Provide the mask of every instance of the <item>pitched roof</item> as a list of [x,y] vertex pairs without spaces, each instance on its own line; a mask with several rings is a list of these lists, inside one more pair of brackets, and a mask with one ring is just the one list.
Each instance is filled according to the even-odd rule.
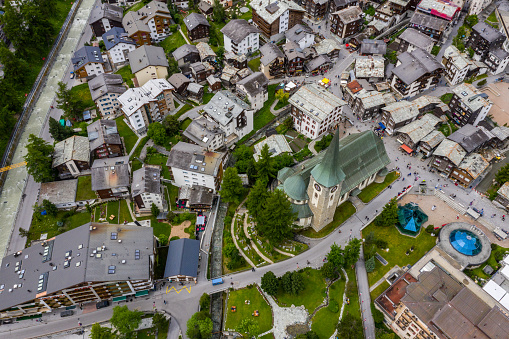
[[440,32],[444,31],[448,24],[448,21],[437,17],[428,15],[415,11],[410,21],[411,24],[413,24],[429,28]]
[[166,3],[164,2],[154,0],[138,10],[139,11],[130,11],[126,13],[122,21],[124,27],[128,34],[132,35],[139,31],[150,32],[149,24],[152,19],[156,16],[163,17],[172,22],[172,18],[171,17]]
[[217,92],[207,104],[203,106],[203,109],[206,114],[220,124],[225,126],[233,119],[239,116],[242,112],[246,110],[250,110],[249,105],[242,100],[237,96],[228,90],[221,90]]
[[333,110],[346,104],[347,103],[317,84],[313,83],[311,84],[307,84],[299,88],[289,99],[289,103],[310,116],[315,120],[322,121],[326,119],[331,114]]
[[305,68],[309,71],[312,71],[325,64],[330,63],[332,62],[328,55],[324,54],[322,55],[320,55],[312,60],[305,64]]
[[260,48],[261,58],[260,60],[263,65],[267,65],[277,58],[284,58],[284,54],[281,51],[278,46],[272,43],[267,43],[261,47]]
[[305,38],[306,34],[313,34],[313,31],[307,26],[301,24],[297,24],[285,32],[286,39],[291,41],[298,42],[303,39]]
[[339,44],[336,40],[326,38],[321,41],[313,46],[312,46],[318,55],[323,54],[328,54],[335,50],[340,50],[341,48]]
[[392,103],[381,109],[390,113],[391,117],[395,124],[411,119],[419,115],[419,111],[417,107],[411,102],[404,100]]
[[91,63],[105,63],[102,57],[101,52],[99,47],[88,46],[84,46],[77,50],[74,54],[71,60],[75,71],[77,70],[86,64]]
[[209,120],[202,116],[192,120],[192,121],[183,133],[184,136],[188,138],[194,143],[204,148],[208,148],[214,140],[215,136],[219,134],[225,135],[224,133],[219,127],[217,123]]
[[192,82],[191,81],[191,80],[181,73],[175,73],[168,79],[169,83],[174,87],[178,89],[183,84]]
[[397,59],[402,63],[394,68],[392,72],[401,80],[408,85],[417,80],[424,75],[445,67],[437,61],[434,56],[421,49],[418,48],[414,50],[400,54]]
[[306,57],[305,56],[302,50],[297,43],[293,42],[294,41],[290,41],[283,45],[283,51],[286,57],[289,61],[293,60],[296,58],[300,58],[304,59]]
[[129,60],[131,68],[132,73],[135,73],[149,66],[159,66],[168,67],[168,62],[166,58],[164,50],[162,47],[148,45],[144,45],[130,52],[129,53]]
[[76,194],[77,193],[78,179],[71,179],[69,180],[65,180],[41,183],[39,195],[38,200],[39,204],[42,204],[43,200],[48,200],[54,204],[62,204],[75,202]]
[[179,239],[170,241],[168,250],[168,254],[165,268],[164,277],[184,276],[197,277],[198,264],[199,260],[200,242],[199,240],[189,239]]
[[342,9],[336,12],[332,13],[334,15],[338,15],[342,22],[345,24],[356,21],[361,19],[361,15],[362,11],[359,6],[353,6]]
[[433,155],[437,156],[441,156],[447,158],[457,166],[458,166],[463,159],[467,154],[463,148],[457,143],[448,139],[444,139],[433,153]]
[[181,59],[190,54],[194,53],[199,54],[199,51],[196,45],[186,44],[184,44],[176,49],[172,54],[175,60],[177,60]]
[[117,129],[116,120],[111,120],[101,119],[94,122],[87,126],[87,130],[90,147],[92,151],[104,144],[121,145],[121,139]]
[[92,10],[90,14],[89,20],[89,24],[92,24],[104,18],[118,22],[122,22],[123,14],[123,9],[120,7],[106,3],[104,3],[95,6]]
[[133,172],[133,177],[131,187],[131,194],[133,198],[141,194],[146,193],[157,194],[161,194],[161,169],[155,166],[145,166]]
[[453,133],[447,138],[450,140],[456,142],[461,145],[464,150],[469,153],[477,149],[485,144],[495,136],[483,127],[475,127],[471,124],[467,124]]
[[386,54],[387,44],[382,40],[364,39],[362,42],[360,50],[360,54],[379,54],[384,55]]
[[413,45],[422,49],[427,50],[429,47],[434,45],[434,42],[432,38],[431,38],[427,35],[413,28],[407,28],[399,37],[399,39],[403,40]]
[[88,83],[89,89],[91,94],[92,100],[96,100],[104,95],[108,95],[110,93],[115,93],[120,94],[124,93],[127,89],[123,84],[123,80],[122,76],[118,74],[102,73],[92,79]]
[[92,184],[92,190],[96,191],[101,190],[118,188],[129,187],[130,185],[130,175],[129,156],[123,156],[121,157],[96,159],[92,166],[91,172]]
[[436,147],[437,146],[445,139],[445,135],[441,132],[436,130],[431,132],[427,135],[421,139],[421,142],[426,143],[432,148]]
[[269,24],[271,24],[275,21],[284,13],[289,10],[303,12],[305,12],[305,9],[294,2],[290,0],[280,0],[277,2],[273,2],[273,0],[259,0],[251,2],[250,5],[255,12],[259,16],[265,21]]
[[52,167],[56,167],[60,165],[64,164],[72,160],[79,161],[90,162],[90,149],[89,145],[88,138],[80,136],[72,136],[62,141],[57,143],[54,148],[53,159]]
[[205,58],[210,57],[216,57],[216,54],[210,46],[210,45],[204,42],[199,42],[196,46],[200,56],[200,59],[203,61]]
[[494,42],[494,41],[504,37],[503,33],[489,25],[483,21],[479,21],[476,25],[472,27],[472,30],[478,33],[481,37],[489,42]]
[[188,30],[192,30],[196,28],[200,25],[210,26],[210,23],[209,23],[204,15],[200,13],[193,12],[186,17],[184,18],[184,22]]
[[450,60],[454,66],[461,70],[469,66],[471,63],[465,54],[463,54],[453,45],[451,45],[446,48],[444,53],[444,57]]
[[190,172],[194,172],[207,175],[215,176],[219,173],[219,169],[221,166],[224,155],[224,153],[218,152],[209,152],[200,146],[183,142],[178,142],[170,151],[166,165],[169,167],[173,167],[186,170]]
[[412,142],[417,143],[434,130],[436,125],[442,121],[432,114],[425,114],[422,118],[414,121],[402,127],[398,131],[398,133],[404,133],[408,135],[412,141]]
[[120,27],[113,27],[113,28],[103,34],[102,37],[103,40],[107,51],[114,47],[118,44],[120,43],[124,43],[134,45],[136,45],[136,42],[128,36],[124,29]]
[[230,21],[219,31],[229,38],[237,44],[238,44],[248,36],[253,33],[260,33],[259,29],[253,25],[250,25],[246,20],[242,19],[235,19]]
[[254,96],[261,92],[265,91],[269,81],[263,73],[259,72],[256,72],[237,82],[237,86],[242,86],[249,96]]

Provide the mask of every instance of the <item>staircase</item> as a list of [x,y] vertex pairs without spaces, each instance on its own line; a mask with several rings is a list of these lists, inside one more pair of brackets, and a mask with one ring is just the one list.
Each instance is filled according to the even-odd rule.
[[356,196],[350,196],[349,199],[349,201],[351,201],[355,208],[357,213],[361,211],[365,206],[365,204]]

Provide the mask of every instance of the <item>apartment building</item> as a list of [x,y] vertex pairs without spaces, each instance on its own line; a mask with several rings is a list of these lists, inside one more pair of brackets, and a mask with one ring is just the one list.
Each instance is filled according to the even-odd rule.
[[130,179],[131,178],[129,160],[129,156],[121,156],[123,157],[108,158],[104,158],[94,161],[91,170],[91,187],[101,199],[105,200],[114,199],[120,199],[129,197]]
[[454,168],[458,166],[467,154],[467,152],[463,149],[459,143],[453,141],[446,138],[438,146],[433,153],[433,159],[431,163],[432,167],[441,173],[448,177],[451,173]]
[[285,55],[286,61],[286,71],[289,76],[294,76],[298,75],[302,73],[304,68],[305,55],[300,47],[295,42],[291,41],[283,45],[283,51]]
[[251,109],[255,111],[260,110],[268,99],[268,84],[269,82],[266,76],[261,72],[256,72],[237,82],[236,87],[237,92],[241,98],[247,98],[247,99],[251,105]]
[[403,100],[388,105],[382,109],[382,117],[381,122],[385,128],[385,131],[391,136],[395,131],[409,123],[417,119],[420,115],[419,109],[415,105],[408,101]]
[[473,153],[466,156],[457,167],[453,169],[450,175],[450,179],[463,186],[464,187],[471,187],[473,182],[477,179],[481,177],[490,166],[489,162],[481,155],[477,153]]
[[434,131],[436,126],[442,121],[433,114],[426,114],[419,119],[418,119],[402,127],[396,131],[395,135],[399,136],[397,139],[402,145],[405,145],[413,151],[419,151],[418,146],[419,148],[420,143],[426,136]]
[[240,19],[233,20],[230,20],[221,30],[224,36],[224,47],[226,51],[239,55],[246,55],[254,52],[259,49],[259,38],[260,30],[254,26],[249,24],[246,20]]
[[475,51],[474,59],[478,61],[484,61],[487,57],[489,52],[498,48],[502,46],[506,39],[503,33],[494,28],[483,21],[481,21],[473,27],[470,35],[465,45],[466,48],[471,48]]
[[137,133],[145,133],[149,124],[155,121],[161,121],[171,111],[175,109],[173,98],[174,87],[165,79],[159,79],[155,80],[151,80],[141,87],[128,89],[125,93],[121,95],[118,99],[122,111],[129,123],[132,129]]
[[98,159],[119,157],[123,155],[123,144],[120,136],[118,132],[117,125],[115,120],[110,120],[100,119],[87,126],[87,131],[90,150],[93,156]]
[[452,45],[446,48],[442,59],[442,63],[444,66],[444,76],[447,82],[452,86],[462,83],[465,79],[470,68],[471,63],[465,54],[461,53],[455,46]]
[[106,32],[110,30],[115,27],[122,27],[123,8],[107,3],[103,3],[93,7],[91,12],[89,18],[88,22],[91,28],[93,33],[96,37],[100,37]]
[[418,48],[423,49],[430,54],[435,43],[433,39],[427,35],[413,28],[408,28],[395,40],[399,40],[398,53],[410,52]]
[[478,15],[488,6],[492,3],[492,0],[472,0],[470,3],[468,14],[471,15]]
[[271,43],[267,43],[260,48],[261,57],[260,60],[260,71],[269,79],[276,77],[283,76],[286,72],[285,68],[286,60],[285,56],[276,44]]
[[151,79],[165,79],[168,74],[168,62],[163,48],[161,47],[146,45],[140,47],[129,53],[129,60],[132,72],[136,77],[137,85],[142,86]]
[[215,151],[221,148],[225,145],[225,132],[220,128],[218,123],[212,120],[208,120],[207,118],[201,116],[192,121],[183,133],[184,138],[183,141],[195,144],[201,147],[210,151]]
[[81,173],[90,169],[90,148],[88,138],[80,136],[73,136],[55,144],[54,149],[52,167],[57,170],[61,179],[73,177],[78,177]]
[[291,105],[291,114],[294,124],[294,128],[305,136],[314,139],[318,139],[324,134],[333,129],[341,120],[343,106],[347,104],[345,102],[322,87],[314,83],[304,85],[295,93],[290,97],[289,102]]
[[396,66],[393,70],[393,75],[390,86],[404,97],[412,97],[425,90],[437,85],[442,75],[444,68],[442,64],[437,61],[433,55],[419,48],[412,51],[399,54]]
[[131,38],[136,42],[138,46],[145,45],[150,45],[154,43],[160,42],[170,35],[171,33],[169,28],[173,21],[167,6],[166,3],[154,0],[137,11],[131,11],[127,12],[122,20],[122,24],[128,35]]
[[311,46],[315,44],[315,36],[312,30],[308,27],[301,24],[297,24],[285,32],[286,40],[287,43],[292,41],[298,44],[301,49],[304,49]]
[[166,165],[169,168],[174,184],[179,187],[189,186],[202,186],[215,191],[219,190],[223,175],[223,163],[225,160],[226,153],[208,151],[197,145],[187,143],[179,141],[170,151]]
[[409,23],[408,27],[413,28],[427,35],[431,38],[436,42],[440,41],[448,25],[449,21],[433,16],[428,15],[415,11]]
[[210,24],[204,15],[200,13],[192,13],[183,19],[186,26],[188,32],[189,40],[194,41],[208,38],[209,36]]
[[376,118],[380,113],[382,108],[396,101],[392,93],[383,93],[376,91],[367,91],[363,89],[354,95],[355,100],[352,106],[352,112],[363,121],[371,120]]
[[100,74],[100,75],[90,80],[88,84],[92,99],[96,105],[100,113],[101,117],[108,118],[106,117],[114,116],[119,108],[118,97],[124,93],[127,89],[123,84],[123,79],[121,75],[115,74]]
[[122,27],[115,27],[103,34],[102,38],[109,57],[112,63],[116,67],[125,64],[128,60],[128,54],[136,48],[136,42],[127,36],[127,34]]
[[362,10],[357,6],[352,6],[330,14],[330,28],[331,32],[341,38],[346,38],[354,35],[358,33],[362,25]]
[[167,210],[167,204],[164,198],[163,186],[161,184],[161,168],[158,166],[145,165],[144,167],[133,172],[133,178],[131,186],[131,195],[138,211],[144,213],[150,213],[152,205],[153,203],[161,211]]
[[70,307],[77,307],[84,303],[108,300],[115,302],[126,300],[127,296],[132,297],[146,296],[153,287],[153,273],[155,262],[155,243],[152,227],[145,227],[98,223],[88,223],[26,248],[3,258],[0,270],[0,284],[2,293],[0,295],[0,320],[13,319],[25,316],[34,316]]
[[308,15],[309,16],[315,19],[319,20],[325,17],[326,14],[329,6],[329,0],[303,0],[301,5],[305,8]]
[[484,60],[484,63],[487,65],[490,72],[493,75],[499,74],[505,71],[509,62],[509,53],[502,48],[498,47],[493,49],[489,51],[487,56]]
[[469,124],[476,126],[483,120],[485,119],[493,104],[488,98],[488,95],[477,90],[473,84],[463,83],[451,90],[454,94],[449,104],[451,118],[457,125],[462,126]]
[[458,18],[462,7],[462,1],[460,6],[452,1],[446,0],[421,0],[417,6],[415,10],[424,13],[431,16],[435,16],[439,18],[451,21]]
[[99,47],[85,46],[76,51],[72,57],[71,62],[73,65],[74,74],[76,74],[77,78],[82,78],[89,79],[100,74],[105,73],[104,64],[105,63],[102,57]]
[[294,2],[290,0],[281,0],[273,3],[271,0],[258,0],[251,3],[252,11],[252,19],[254,23],[267,38],[279,33],[283,33],[297,24],[301,23],[305,12],[305,9]]

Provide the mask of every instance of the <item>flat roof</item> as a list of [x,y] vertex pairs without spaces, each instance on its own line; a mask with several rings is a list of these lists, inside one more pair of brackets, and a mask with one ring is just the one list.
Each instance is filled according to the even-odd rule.
[[72,179],[68,180],[57,181],[51,182],[41,183],[40,191],[38,200],[39,204],[42,204],[43,200],[47,200],[54,204],[58,204],[71,203],[75,202],[76,195],[78,182],[78,179]]
[[453,93],[457,95],[461,102],[470,109],[475,112],[477,110],[481,108],[492,104],[490,100],[488,99],[488,95],[484,93],[477,90],[474,85],[466,83],[462,83],[457,86],[451,89]]

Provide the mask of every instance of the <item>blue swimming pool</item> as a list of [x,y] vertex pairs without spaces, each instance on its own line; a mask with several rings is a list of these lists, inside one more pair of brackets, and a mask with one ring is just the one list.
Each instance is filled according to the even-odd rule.
[[482,249],[482,245],[480,239],[473,233],[469,231],[462,229],[458,229],[451,232],[449,237],[450,242],[454,249],[455,249],[462,254],[469,256],[473,256],[479,254]]

